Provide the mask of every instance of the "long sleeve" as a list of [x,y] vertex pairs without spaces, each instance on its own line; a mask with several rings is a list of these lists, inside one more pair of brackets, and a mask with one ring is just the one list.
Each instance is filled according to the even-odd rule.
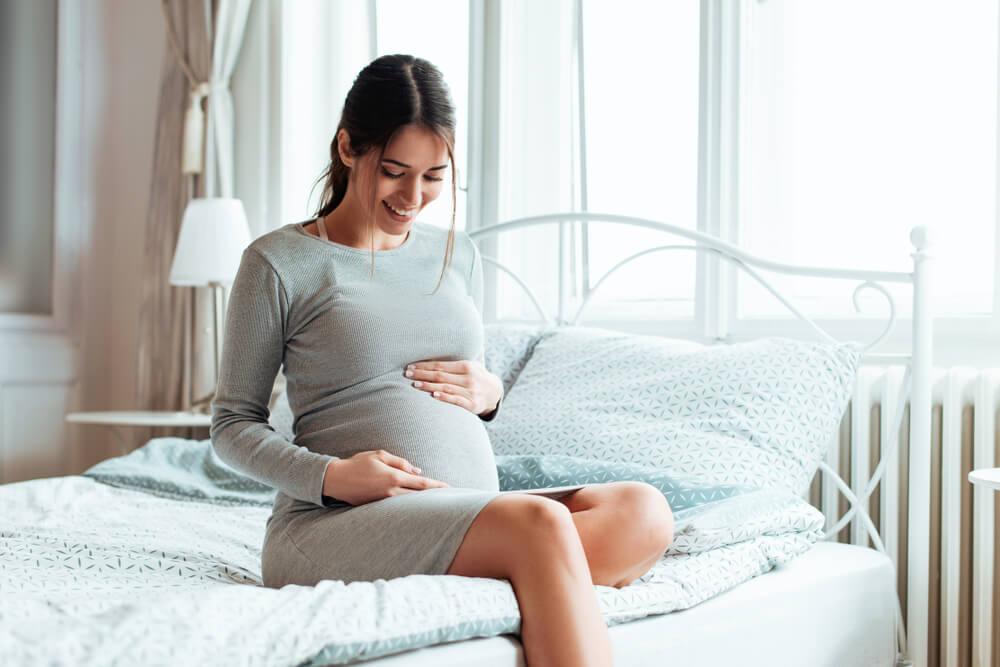
[[[469,239],[473,249],[473,260],[469,278],[470,292],[481,319],[483,314],[483,304],[484,282],[481,254],[476,243]],[[494,410],[484,416],[480,416],[483,421],[492,421],[498,415],[503,399],[502,393]],[[481,348],[476,360],[480,363],[485,365],[485,352]]]
[[326,467],[335,457],[313,452],[282,437],[268,424],[268,402],[274,381],[283,359],[290,301],[272,265],[251,246],[244,253],[230,295],[218,388],[212,405],[213,417],[210,432],[213,446],[220,459],[241,473],[269,485],[294,498],[323,506],[322,493]]

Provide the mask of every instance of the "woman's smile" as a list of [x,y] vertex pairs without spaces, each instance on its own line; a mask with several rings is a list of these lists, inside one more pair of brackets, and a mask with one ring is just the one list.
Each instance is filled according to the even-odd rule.
[[396,207],[383,200],[382,203],[389,215],[394,221],[403,223],[411,221],[420,208],[418,207]]

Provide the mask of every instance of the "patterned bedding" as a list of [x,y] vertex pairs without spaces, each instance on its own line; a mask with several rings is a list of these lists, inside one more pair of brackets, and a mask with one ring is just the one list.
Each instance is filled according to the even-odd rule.
[[[519,631],[519,615],[512,589],[506,581],[448,576],[417,576],[349,584],[327,580],[314,587],[288,586],[277,591],[260,586],[260,549],[273,491],[235,473],[215,457],[209,442],[159,437],[128,456],[106,461],[80,475],[0,485],[0,653],[9,664],[182,664],[259,665],[340,664],[442,642]],[[686,608],[721,593],[808,550],[822,535],[823,515],[795,494],[733,486],[707,486],[695,479],[640,466],[565,457],[497,457],[501,483],[505,489],[636,479],[652,483],[664,492],[675,511],[675,540],[667,554],[646,576],[624,589],[597,587],[601,608],[609,625]]]

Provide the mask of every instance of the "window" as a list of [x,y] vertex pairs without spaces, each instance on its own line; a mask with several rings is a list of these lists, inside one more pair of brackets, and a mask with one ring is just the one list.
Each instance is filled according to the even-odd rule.
[[[919,223],[934,227],[939,344],[947,336],[962,344],[985,319],[992,333],[1000,332],[997,256],[997,3],[966,3],[945,9],[931,3],[797,0],[703,0],[699,3],[640,0],[441,0],[428,12],[426,5],[398,0],[369,0],[368,4],[313,2],[282,3],[284,13],[354,12],[331,23],[351,26],[343,44],[375,35],[369,54],[352,47],[351,57],[371,59],[376,53],[411,52],[441,67],[458,108],[457,158],[460,185],[457,226],[470,229],[509,219],[572,210],[630,214],[718,235],[764,258],[786,263],[910,271],[908,230]],[[668,334],[742,337],[785,328],[792,315],[752,279],[713,259],[678,251],[650,255],[618,271],[595,295],[585,318]],[[488,252],[527,281],[550,314],[566,300],[569,317],[609,267],[653,242],[689,243],[651,232],[575,224],[504,236]],[[830,325],[852,312],[852,284],[763,274],[806,313]],[[533,318],[537,313],[513,280],[486,268],[488,318]],[[333,63],[346,72],[332,89],[336,108],[362,63],[312,54],[310,62]],[[445,192],[422,219],[446,226],[451,198]],[[329,24],[286,21],[285,36],[329,32]],[[872,292],[860,293],[862,309],[880,318],[886,313],[883,298]],[[319,77],[309,76],[300,96],[292,85],[283,99],[306,100]],[[909,315],[909,287],[896,289],[898,316]],[[561,261],[570,272],[560,292],[556,275]],[[864,338],[870,332],[837,330],[838,336]],[[336,117],[317,107],[306,112],[319,118]],[[301,144],[325,147],[329,136]],[[297,153],[283,143],[289,165]],[[557,257],[560,237],[568,253]],[[314,179],[321,165],[305,170]]]
[[[631,0],[614,4],[600,1],[539,3],[526,0],[507,0],[500,5],[499,118],[495,131],[499,136],[497,196],[499,220],[581,209],[646,217],[694,229],[696,225],[699,17],[696,3],[653,3]],[[603,314],[622,318],[693,317],[694,255],[682,252],[642,258],[610,277],[595,297]],[[565,317],[610,267],[664,236],[649,232],[573,224],[562,232],[577,252],[569,259],[575,279],[563,296],[571,302]],[[560,231],[551,225],[500,239],[499,258],[530,285],[546,309],[553,314],[559,305],[556,253]],[[500,274],[497,284],[500,317],[535,317],[535,311],[519,287]],[[578,69],[582,63],[585,73],[582,91]]]
[[[852,0],[835,3],[770,0],[745,4],[744,37],[748,44],[744,91],[741,244],[754,252],[785,263],[820,264],[908,271],[907,236],[913,225],[935,226],[935,311],[940,315],[981,315],[993,312],[996,170],[997,3],[958,3],[945,8],[937,4],[887,0],[875,3]],[[850,313],[850,290],[826,280],[774,280],[791,299],[826,317]],[[748,278],[740,278],[738,303],[740,318],[787,316],[779,304]],[[903,315],[910,315],[909,289],[903,289],[897,302]]]
[[[696,230],[697,212],[699,57],[699,7],[697,3],[585,0],[582,5],[583,33],[584,97],[586,125],[586,189],[589,211],[615,213],[652,219]],[[619,317],[648,317],[652,311],[663,317],[691,319],[694,315],[695,254],[689,251],[668,251],[639,259],[614,274],[599,291],[599,303],[617,302]],[[661,233],[635,229],[624,235],[619,227],[595,226],[588,229],[589,285],[594,285],[607,270],[626,257],[647,247],[675,242]]]
[[[409,54],[426,59],[440,69],[450,89],[456,108],[457,121],[455,159],[459,188],[456,205],[456,229],[465,229],[466,195],[462,188],[468,161],[467,136],[468,132],[469,28],[469,6],[467,0],[436,0],[432,12],[428,11],[428,5],[407,0],[379,0],[376,4],[377,45],[378,55],[397,54]],[[421,215],[422,221],[446,227],[451,224],[452,200],[449,174],[445,186],[437,200],[425,208]]]
[[[499,48],[497,70],[499,76],[495,127],[481,126],[484,134],[496,133],[496,183],[483,182],[483,187],[495,187],[497,222],[526,216],[547,214],[571,210],[574,206],[574,89],[572,84],[573,2],[563,1],[507,0],[499,4],[498,22],[485,26],[498,32]],[[549,225],[499,237],[496,258],[526,282],[548,313],[555,313],[559,302],[558,243],[560,230]],[[539,316],[520,288],[504,274],[486,269],[486,283],[496,288],[497,317],[534,319]]]
[[0,108],[0,204],[3,208],[0,223],[0,313],[48,315],[53,313],[53,280],[57,43],[57,2],[50,0],[46,2],[0,2],[0,45],[4,66],[0,71],[0,86],[5,91],[5,103]]
[[[891,0],[881,3],[772,0],[688,3],[567,1],[534,6],[512,0],[501,3],[498,21],[484,23],[499,36],[498,119],[481,128],[500,137],[495,182],[499,220],[582,207],[595,212],[627,213],[715,233],[767,259],[793,264],[911,271],[909,229],[920,224],[933,226],[939,343],[969,339],[984,319],[1000,331],[994,286],[997,279],[997,8],[994,3],[965,3],[961,8]],[[721,266],[696,274],[693,254],[652,255],[619,272],[597,295],[597,320],[658,320],[663,331],[695,330],[711,338],[709,321],[723,322],[724,334],[751,335],[795,317],[752,279]],[[650,241],[641,232],[599,231],[570,231],[575,298],[579,300],[607,267]],[[763,274],[807,314],[830,323],[852,312],[852,284]],[[526,266],[530,284],[550,289],[556,254],[557,236],[540,232],[526,244],[498,249],[499,258],[515,270]],[[525,300],[506,302],[503,294],[517,290],[498,277],[499,317],[533,315]],[[886,302],[871,290],[858,293],[862,310],[883,320]],[[897,316],[909,316],[910,289],[888,287],[896,294]],[[868,340],[869,326],[860,331],[837,330],[838,335]],[[711,182],[722,175],[734,184],[724,191]],[[708,278],[725,288],[709,292]],[[708,211],[732,207],[724,215]]]

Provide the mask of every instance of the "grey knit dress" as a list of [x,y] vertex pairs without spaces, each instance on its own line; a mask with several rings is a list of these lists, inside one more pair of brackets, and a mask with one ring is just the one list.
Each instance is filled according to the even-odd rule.
[[[213,405],[211,439],[218,456],[236,470],[278,489],[263,545],[262,570],[264,586],[315,585],[319,580],[370,581],[412,574],[445,574],[472,521],[486,504],[498,496],[498,478],[492,450],[482,419],[462,407],[444,402],[415,387],[403,373],[407,364],[418,361],[475,359],[483,363],[482,268],[478,250],[466,233],[456,232],[453,259],[436,294],[431,294],[441,273],[448,230],[417,222],[399,247],[375,253],[373,278],[371,252],[339,244],[307,233],[302,223],[292,223],[259,237],[245,250],[230,296],[219,383]],[[322,495],[325,468],[331,460],[378,448],[400,456],[422,469],[422,475],[446,482],[451,488],[416,491],[356,506]],[[294,442],[289,442],[268,425],[268,400],[276,374],[283,363],[294,421]]]

